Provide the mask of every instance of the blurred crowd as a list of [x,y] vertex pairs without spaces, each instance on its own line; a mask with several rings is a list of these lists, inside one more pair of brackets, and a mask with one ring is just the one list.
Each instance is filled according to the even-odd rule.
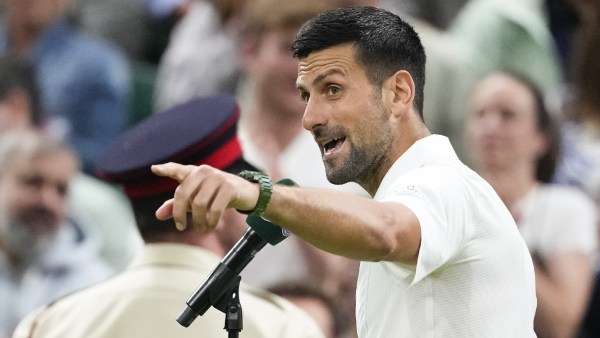
[[[100,174],[102,156],[119,137],[148,119],[204,97],[223,95],[234,97],[240,113],[236,131],[245,161],[277,180],[289,177],[302,186],[338,189],[369,196],[358,184],[332,185],[326,179],[320,154],[310,133],[302,128],[303,105],[295,85],[298,61],[290,56],[290,44],[302,23],[328,7],[366,5],[386,8],[407,20],[419,34],[427,53],[424,118],[431,132],[448,136],[460,158],[494,187],[512,214],[534,259],[538,304],[534,326],[538,337],[600,337],[600,262],[598,254],[600,211],[600,0],[206,0],[3,0],[0,7],[0,338],[9,338],[25,315],[74,291],[111,278],[125,271],[150,240],[140,237],[141,222],[121,184]],[[354,301],[358,262],[323,252],[292,236],[280,245],[265,247],[242,273],[242,282],[306,309],[328,338],[355,338]]]

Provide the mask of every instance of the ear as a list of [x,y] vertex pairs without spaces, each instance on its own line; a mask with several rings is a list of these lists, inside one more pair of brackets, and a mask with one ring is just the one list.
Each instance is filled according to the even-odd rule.
[[399,116],[412,109],[415,92],[415,85],[412,76],[406,70],[400,70],[384,81],[382,88],[384,97],[390,104],[392,114]]

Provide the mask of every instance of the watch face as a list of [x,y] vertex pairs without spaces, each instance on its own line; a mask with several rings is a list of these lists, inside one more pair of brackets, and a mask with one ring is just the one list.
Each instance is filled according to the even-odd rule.
[[238,175],[245,179],[254,182],[258,182],[258,180],[264,177],[268,177],[266,175],[260,172],[248,171],[243,171]]

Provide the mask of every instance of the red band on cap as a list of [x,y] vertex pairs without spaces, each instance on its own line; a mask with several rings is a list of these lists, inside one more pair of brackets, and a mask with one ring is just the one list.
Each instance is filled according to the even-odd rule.
[[[139,182],[130,182],[125,185],[124,190],[127,196],[132,198],[139,197],[145,197],[155,195],[175,189],[179,183],[174,179],[154,175],[147,177],[149,179]],[[234,137],[217,150],[206,157],[199,160],[195,163],[190,163],[197,165],[205,164],[220,169],[224,169],[232,164],[242,156],[242,150],[237,138]]]

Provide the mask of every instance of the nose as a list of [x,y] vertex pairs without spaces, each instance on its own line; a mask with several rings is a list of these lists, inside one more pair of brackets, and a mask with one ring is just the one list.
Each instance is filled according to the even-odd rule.
[[497,131],[501,127],[502,123],[500,113],[494,110],[487,110],[482,112],[479,118],[479,122],[478,124],[482,131],[491,132]]
[[40,195],[40,201],[45,207],[54,212],[58,215],[62,214],[66,208],[66,198],[57,186],[50,184],[46,184],[41,188]]
[[302,123],[304,128],[309,131],[312,131],[315,127],[323,125],[326,123],[322,108],[318,104],[316,100],[310,98],[307,102],[304,113]]

